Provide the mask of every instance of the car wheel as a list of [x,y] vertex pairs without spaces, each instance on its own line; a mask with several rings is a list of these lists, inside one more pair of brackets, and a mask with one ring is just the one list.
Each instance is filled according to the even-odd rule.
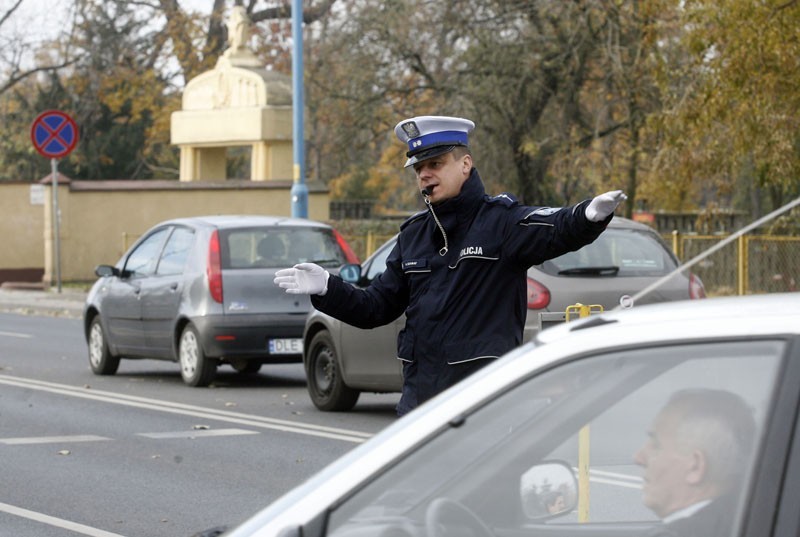
[[92,372],[98,375],[113,375],[117,372],[120,362],[120,357],[111,354],[105,336],[99,315],[94,317],[90,325],[88,344],[89,361]]
[[359,397],[360,392],[349,387],[344,383],[332,339],[328,331],[321,331],[313,337],[307,354],[306,371],[308,390],[313,403],[318,409],[325,411],[344,411],[351,410],[355,405]]
[[189,324],[184,329],[181,336],[179,344],[179,360],[181,371],[181,375],[185,384],[195,387],[201,387],[208,386],[213,379],[216,372],[216,362],[210,358],[206,357],[199,340],[197,332],[193,325]]
[[262,365],[261,362],[254,360],[236,360],[231,362],[231,366],[239,373],[244,374],[254,374],[258,373]]

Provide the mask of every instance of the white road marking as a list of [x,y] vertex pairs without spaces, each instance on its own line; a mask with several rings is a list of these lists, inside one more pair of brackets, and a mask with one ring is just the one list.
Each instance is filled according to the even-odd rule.
[[138,433],[139,436],[156,439],[188,438],[226,436],[260,434],[258,431],[230,428],[228,429],[218,429],[198,430],[184,431],[166,432],[144,433]]
[[362,443],[373,435],[369,433],[317,425],[207,408],[160,400],[76,387],[48,382],[5,375],[0,375],[0,384],[2,384],[92,400],[157,411],[227,422],[233,424],[301,434],[357,443]]
[[[589,478],[591,482],[614,485],[625,488],[642,489],[644,481],[641,477],[628,474],[593,469],[589,469]],[[573,470],[577,476],[578,468],[573,466]]]
[[0,503],[0,511],[13,515],[29,519],[41,523],[60,528],[91,537],[124,537],[122,535],[102,530],[44,514],[17,507],[4,503]]
[[625,488],[642,489],[643,485],[640,483],[636,483],[614,479],[601,478],[597,477],[592,477],[590,474],[590,481],[592,482],[613,485]]
[[599,476],[603,476],[612,478],[630,481],[641,485],[644,481],[642,477],[628,474],[598,470],[594,469],[590,469],[590,474]]
[[61,443],[89,442],[96,441],[106,441],[111,439],[105,437],[90,435],[75,435],[71,436],[63,436],[33,437],[7,438],[4,439],[0,438],[0,444],[13,445],[36,444]]
[[33,336],[29,334],[14,332],[8,332],[0,331],[0,336],[13,337],[21,338],[26,339],[31,339]]

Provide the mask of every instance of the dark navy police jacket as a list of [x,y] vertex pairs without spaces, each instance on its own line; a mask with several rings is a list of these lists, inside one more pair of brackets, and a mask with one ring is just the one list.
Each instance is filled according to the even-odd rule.
[[[477,170],[473,168],[459,195],[432,208],[443,227],[444,234],[428,210],[413,216],[402,225],[397,244],[388,257],[386,270],[365,289],[356,288],[331,274],[325,296],[314,295],[310,298],[316,308],[344,322],[360,328],[373,328],[393,321],[405,312],[407,318],[405,328],[398,336],[398,358],[404,361],[404,386],[397,412],[401,415],[464,378],[477,369],[521,344],[526,314],[526,272],[529,267],[591,243],[599,236],[611,219],[596,223],[586,220],[584,212],[589,199],[566,209],[523,206],[512,195],[487,196]],[[446,234],[448,250],[443,253]]]

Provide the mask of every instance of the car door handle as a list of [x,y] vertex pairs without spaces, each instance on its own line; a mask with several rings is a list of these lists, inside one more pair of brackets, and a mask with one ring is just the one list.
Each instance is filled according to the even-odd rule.
[[177,290],[178,286],[178,283],[176,282],[170,285],[170,289],[173,291]]

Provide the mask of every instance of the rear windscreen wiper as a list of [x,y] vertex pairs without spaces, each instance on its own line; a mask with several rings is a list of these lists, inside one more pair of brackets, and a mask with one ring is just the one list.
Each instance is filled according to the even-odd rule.
[[341,262],[340,260],[336,259],[316,259],[307,262],[316,264],[322,266],[328,265],[333,266],[337,266],[342,263]]
[[558,272],[558,275],[572,276],[577,275],[604,276],[615,276],[619,271],[619,266],[607,266],[605,267],[578,267],[562,270]]

